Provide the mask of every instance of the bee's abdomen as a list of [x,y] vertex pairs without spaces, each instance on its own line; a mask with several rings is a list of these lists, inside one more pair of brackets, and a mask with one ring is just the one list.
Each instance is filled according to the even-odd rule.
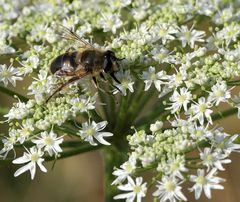
[[58,71],[60,70],[64,70],[68,71],[70,70],[74,70],[76,69],[78,65],[76,61],[76,58],[77,52],[67,52],[67,53],[60,55],[53,60],[51,64],[50,69],[51,73],[54,74]]

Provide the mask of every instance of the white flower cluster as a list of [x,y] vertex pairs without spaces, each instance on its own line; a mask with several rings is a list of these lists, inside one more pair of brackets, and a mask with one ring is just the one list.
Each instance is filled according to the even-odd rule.
[[[152,195],[162,201],[166,201],[187,200],[182,191],[182,184],[188,181],[192,182],[194,185],[188,191],[195,191],[195,198],[199,199],[203,191],[208,198],[211,198],[211,189],[223,189],[223,186],[218,184],[225,181],[223,178],[217,177],[218,171],[223,171],[224,169],[223,165],[232,162],[228,158],[231,152],[239,152],[240,144],[235,144],[234,141],[239,135],[230,136],[220,129],[210,129],[197,126],[195,121],[186,121],[178,118],[171,123],[173,129],[162,130],[162,122],[158,121],[150,126],[151,133],[149,134],[142,130],[141,131],[137,131],[132,135],[128,137],[129,143],[131,147],[131,153],[129,153],[129,159],[113,172],[116,177],[112,184],[123,184],[128,178],[128,183],[124,186],[129,187],[129,189],[122,189],[123,185],[119,185],[118,189],[125,191],[131,191],[131,194],[122,194],[115,197],[115,199],[124,198],[129,199],[136,196],[139,198],[144,197],[147,191],[145,184],[139,184],[138,193],[133,187],[131,190],[129,184],[140,170],[153,169],[159,174],[153,177],[151,184],[156,183],[157,190]],[[199,155],[195,157],[187,157],[186,154],[204,145],[204,150],[199,149]],[[197,175],[185,175],[190,169],[197,170]],[[131,183],[131,187],[137,186],[135,184]],[[205,171],[203,168],[197,169],[199,167],[204,167]],[[139,176],[135,179],[138,180]]]

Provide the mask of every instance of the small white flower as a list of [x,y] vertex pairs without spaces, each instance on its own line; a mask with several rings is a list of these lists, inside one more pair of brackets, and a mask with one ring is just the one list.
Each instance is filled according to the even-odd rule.
[[145,84],[145,88],[144,91],[150,90],[149,89],[151,86],[153,82],[156,88],[160,93],[161,89],[161,84],[165,83],[161,80],[163,80],[167,78],[166,73],[167,72],[161,71],[157,73],[155,71],[155,67],[150,66],[148,71],[144,71],[142,75],[141,74],[141,79],[143,79]]
[[112,185],[119,184],[123,182],[135,169],[136,167],[136,158],[134,156],[130,156],[128,161],[124,163],[120,166],[120,169],[116,169],[113,173],[113,175],[117,176],[117,177],[112,183]]
[[161,121],[156,121],[155,123],[150,125],[150,130],[154,133],[155,133],[161,129],[163,125],[163,122]]
[[110,145],[110,143],[105,140],[104,141],[104,137],[108,137],[113,136],[113,134],[109,132],[98,132],[102,130],[106,127],[107,123],[107,121],[104,121],[97,123],[95,121],[91,121],[93,122],[91,123],[86,122],[82,124],[82,130],[80,130],[78,134],[86,141],[88,141],[91,145],[95,146],[98,144],[94,141],[93,137],[94,138],[99,142],[102,144],[106,145]]
[[162,23],[157,23],[156,26],[153,27],[151,31],[153,32],[157,40],[160,39],[162,40],[162,43],[163,45],[166,44],[167,41],[173,40],[176,38],[171,34],[176,34],[178,31],[173,26],[168,24],[169,23],[164,23],[160,22]]
[[232,41],[236,42],[238,37],[240,33],[240,27],[239,25],[235,23],[231,23],[231,24],[225,27],[221,30],[218,33],[217,31],[216,37],[220,40],[225,40],[226,42],[227,47]]
[[76,116],[78,112],[86,112],[90,110],[95,109],[94,103],[95,105],[96,99],[95,101],[96,97],[95,96],[86,98],[88,97],[82,95],[81,96],[72,98],[69,102],[72,106],[70,110],[71,110],[74,116]]
[[38,66],[40,61],[38,56],[36,55],[31,55],[33,56],[29,56],[28,59],[21,62],[19,63],[24,67],[20,68],[19,73],[20,75],[24,75],[25,76],[30,73],[32,73],[35,68],[36,70]]
[[63,137],[57,137],[57,134],[52,131],[54,130],[51,130],[50,133],[49,133],[45,131],[40,133],[41,137],[42,138],[34,139],[31,141],[36,144],[38,148],[44,148],[44,151],[47,151],[51,157],[54,153],[56,155],[61,152],[62,152],[60,145],[63,141]]
[[186,163],[184,157],[178,156],[174,158],[172,158],[167,160],[167,165],[170,167],[167,167],[166,173],[174,177],[177,177],[181,179],[185,179],[184,178],[181,172],[187,172],[188,170],[185,166]]
[[170,51],[162,46],[157,46],[156,48],[155,46],[153,50],[151,50],[151,54],[153,59],[161,64],[162,63],[174,63],[175,61],[175,57],[173,55],[169,55],[173,52],[168,52]]
[[233,17],[233,8],[231,7],[227,8],[225,8],[221,10],[217,10],[219,11],[213,16],[212,21],[217,24],[223,24],[227,22]]
[[12,107],[8,113],[9,114],[4,115],[4,117],[8,118],[7,122],[8,121],[15,119],[19,119],[18,120],[22,119],[28,115],[29,114],[28,105],[26,103],[22,102],[21,103],[20,99],[18,103],[14,103],[14,106]]
[[158,197],[160,200],[160,202],[164,202],[170,200],[168,201],[175,202],[177,201],[175,200],[180,200],[187,201],[186,197],[183,194],[181,190],[182,188],[183,187],[179,186],[182,182],[177,182],[179,181],[175,178],[166,176],[163,176],[162,181],[158,181],[157,189],[153,194],[153,196]]
[[81,37],[82,37],[86,34],[88,34],[92,32],[92,25],[90,23],[86,22],[85,24],[81,25],[79,29],[77,31],[76,29],[76,34]]
[[115,200],[120,199],[126,199],[127,202],[132,202],[136,199],[134,198],[138,199],[135,201],[140,202],[141,202],[143,197],[145,197],[147,189],[146,184],[148,183],[143,183],[143,179],[142,177],[138,177],[136,178],[136,182],[129,176],[126,178],[128,179],[128,183],[127,184],[118,186],[118,190],[119,189],[123,191],[128,191],[128,193],[120,194],[114,197]]
[[197,172],[197,176],[193,175],[190,175],[190,181],[195,183],[193,187],[188,190],[193,191],[195,191],[195,199],[199,199],[203,189],[205,194],[210,200],[211,196],[211,189],[223,189],[225,188],[221,185],[219,185],[220,182],[224,182],[225,180],[222,178],[214,176],[217,170],[217,169],[213,168],[205,177],[204,170],[202,169],[198,169]]
[[113,34],[115,34],[117,29],[122,26],[123,22],[121,21],[120,16],[119,14],[105,13],[103,14],[102,15],[102,16],[99,21],[99,25],[102,27],[104,32],[112,31]]
[[150,6],[150,2],[147,0],[137,0],[139,1],[135,1],[134,4],[135,5],[133,9],[131,9],[131,12],[135,20],[139,21],[140,20],[141,20],[147,15],[147,11],[146,11]]
[[13,159],[13,164],[20,164],[27,163],[27,164],[17,170],[14,174],[15,178],[16,177],[20,175],[28,170],[30,171],[31,175],[31,179],[34,179],[36,171],[36,164],[37,164],[42,172],[47,172],[47,170],[42,164],[44,160],[45,159],[41,158],[44,154],[39,147],[38,149],[35,147],[31,147],[29,152],[27,149],[27,154],[25,151],[23,155],[23,156],[18,158],[14,160]]
[[15,88],[16,84],[16,80],[22,80],[22,78],[18,76],[19,71],[11,65],[8,68],[7,65],[3,64],[2,66],[0,63],[0,81],[4,83],[4,86],[7,86],[9,81]]
[[[4,145],[0,152],[0,156],[2,157],[4,158],[2,159],[6,159],[7,156],[10,151],[13,150],[15,154],[14,147],[14,146],[17,141],[17,130],[13,129],[11,131],[10,129],[8,136],[3,138],[2,141]],[[1,155],[1,154],[5,154],[2,156]]]
[[223,82],[219,82],[216,84],[211,88],[212,92],[209,93],[209,95],[208,100],[214,104],[215,102],[216,106],[218,106],[220,102],[227,102],[227,101],[231,96],[231,95],[227,88],[226,82],[222,81]]
[[131,4],[132,0],[110,0],[106,2],[112,9],[119,9],[127,6]]
[[215,130],[215,132],[214,136],[212,136],[213,145],[218,149],[228,154],[230,154],[232,152],[240,152],[240,144],[234,143],[235,139],[239,137],[239,135],[237,134],[231,136],[226,133],[222,132],[219,130]]
[[48,72],[45,70],[40,70],[38,76],[38,78],[33,78],[37,81],[33,81],[31,85],[28,88],[29,92],[28,95],[34,95],[35,99],[38,102],[36,103],[40,103],[44,101],[45,101],[44,95],[49,94],[50,94],[51,91],[53,87],[54,80],[53,76],[48,76]]
[[56,42],[57,38],[57,34],[55,33],[53,29],[48,27],[46,30],[45,37],[45,38],[49,43],[53,43]]
[[114,80],[114,85],[118,87],[119,89],[119,90],[117,89],[114,90],[113,93],[114,94],[118,93],[119,91],[120,90],[125,97],[127,94],[127,88],[130,92],[134,92],[133,86],[134,82],[132,79],[132,77],[129,70],[124,71],[120,70],[120,71],[116,73],[116,76],[121,83],[122,84],[116,83]]
[[231,163],[231,160],[225,158],[229,156],[226,154],[222,154],[218,151],[216,151],[212,152],[210,148],[204,148],[204,151],[202,152],[200,152],[200,156],[203,165],[207,166],[207,171],[211,170],[209,169],[215,167],[219,170],[225,170],[222,165],[222,164],[226,164]]
[[176,89],[173,94],[170,98],[171,103],[172,102],[170,107],[166,108],[168,110],[170,109],[172,113],[174,113],[178,111],[179,109],[180,111],[183,106],[185,112],[186,111],[188,110],[187,107],[188,104],[192,98],[192,96],[191,92],[189,92],[187,88],[183,87],[184,88],[180,88],[180,92],[179,93]]
[[189,30],[187,26],[182,25],[180,29],[179,27],[179,32],[176,34],[178,38],[182,43],[182,46],[185,47],[187,43],[191,48],[195,48],[194,47],[195,42],[204,42],[204,41],[203,37],[205,36],[205,32],[203,31],[198,31],[194,29],[193,30],[193,25]]
[[32,121],[31,122],[28,118],[25,123],[22,124],[21,129],[19,129],[17,130],[19,134],[18,141],[22,144],[23,144],[25,140],[29,137],[34,130],[33,124]]
[[208,126],[200,125],[199,127],[195,121],[195,124],[190,125],[189,128],[189,132],[191,137],[195,140],[199,141],[206,140],[206,138],[211,137],[209,136],[213,136],[212,135],[211,131],[207,130]]
[[202,126],[204,122],[204,118],[207,118],[208,122],[212,124],[211,114],[213,111],[209,108],[212,106],[210,102],[206,101],[207,100],[203,97],[202,97],[198,99],[198,103],[192,105],[189,111],[190,111],[190,119],[196,120],[197,118]]

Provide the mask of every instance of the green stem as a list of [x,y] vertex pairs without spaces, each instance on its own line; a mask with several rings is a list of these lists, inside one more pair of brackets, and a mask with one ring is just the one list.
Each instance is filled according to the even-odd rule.
[[26,102],[28,101],[28,98],[20,94],[15,92],[15,91],[9,89],[1,85],[0,86],[0,92],[1,92],[11,97],[15,98],[16,95],[21,101]]
[[112,173],[114,169],[114,167],[119,167],[124,160],[126,160],[124,156],[123,157],[122,152],[118,152],[114,151],[112,147],[105,147],[104,151],[103,149],[102,151],[104,163],[104,171],[105,177],[104,175],[105,193],[105,202],[111,202],[113,201],[113,197],[117,194],[118,191],[116,186],[112,186],[111,184],[114,180],[115,178],[113,174]]
[[232,115],[237,113],[238,112],[238,108],[233,108],[220,112],[217,113],[212,115],[212,120],[215,121],[220,119],[225,118]]

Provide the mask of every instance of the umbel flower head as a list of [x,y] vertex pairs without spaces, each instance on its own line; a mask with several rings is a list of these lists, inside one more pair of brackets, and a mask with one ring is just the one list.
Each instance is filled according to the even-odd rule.
[[[239,91],[240,79],[240,42],[239,1],[234,0],[216,1],[197,0],[189,1],[112,0],[108,1],[96,0],[87,1],[81,0],[8,1],[4,0],[0,4],[0,92],[15,99],[11,108],[0,106],[0,113],[4,119],[2,123],[8,128],[7,132],[0,131],[2,143],[0,153],[3,163],[11,162],[22,167],[16,168],[15,177],[29,171],[33,180],[39,167],[41,172],[48,172],[42,162],[52,161],[90,151],[98,150],[102,153],[106,172],[105,201],[121,200],[142,202],[147,195],[153,197],[153,201],[187,201],[188,192],[193,193],[197,201],[203,194],[210,199],[212,189],[224,190],[224,179],[218,176],[231,161],[230,154],[240,150],[239,135],[226,133],[221,124],[227,116],[234,115],[240,119],[240,96]],[[151,177],[145,178],[145,171],[151,172]],[[23,87],[22,95],[15,87]]]

